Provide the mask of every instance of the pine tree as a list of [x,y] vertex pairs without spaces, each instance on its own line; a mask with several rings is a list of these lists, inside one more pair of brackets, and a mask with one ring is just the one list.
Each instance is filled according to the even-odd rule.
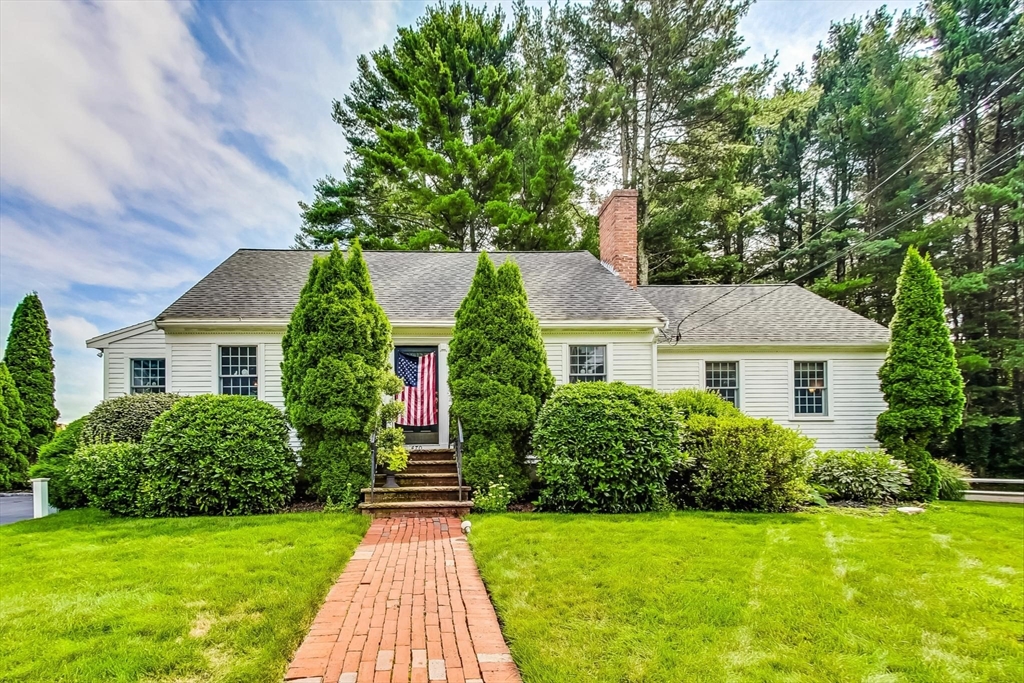
[[518,265],[508,259],[496,270],[487,253],[482,253],[469,291],[457,312],[448,358],[448,378],[452,399],[451,415],[461,419],[467,438],[464,468],[467,483],[479,489],[498,482],[500,475],[517,498],[526,492],[528,481],[524,468],[531,430],[540,408],[553,391],[554,379],[546,363],[546,355],[538,321],[530,310]]
[[28,465],[28,454],[31,448],[28,429],[24,419],[24,406],[10,373],[5,363],[0,362],[0,489],[5,491],[22,485],[27,481]]
[[[370,276],[357,241],[350,248],[347,260],[336,244],[327,257],[315,259],[283,340],[282,380],[287,416],[302,441],[302,461],[314,493],[322,499],[330,498],[335,502],[355,503],[360,488],[369,483],[370,469],[369,438],[382,421],[382,396],[400,392],[401,382],[390,372],[391,328],[382,308],[375,301]],[[389,445],[405,454],[399,443],[389,434]]]
[[39,296],[34,292],[25,296],[14,312],[3,361],[6,365],[24,404],[24,419],[29,431],[31,447],[29,458],[33,459],[38,448],[49,441],[54,435],[59,414],[54,401],[55,385],[51,338],[46,316]]
[[934,500],[938,491],[938,475],[929,452],[960,425],[965,404],[963,382],[956,362],[955,353],[945,318],[942,284],[932,265],[911,247],[906,255],[894,298],[895,314],[890,325],[891,337],[888,355],[879,372],[881,388],[889,408],[877,418],[877,439],[888,449],[913,469],[908,496],[916,499]]
[[542,125],[523,119],[532,97],[523,87],[524,76],[517,62],[516,30],[505,25],[505,14],[457,2],[429,7],[414,27],[400,27],[395,43],[358,58],[358,76],[343,101],[334,103],[333,119],[343,127],[353,158],[342,181],[328,177],[317,183],[314,203],[302,206],[304,226],[296,241],[302,246],[317,246],[359,237],[376,248],[449,248],[475,250],[500,242],[505,248],[565,247],[566,237],[564,208],[575,185],[570,161],[578,134],[574,117],[545,117]]

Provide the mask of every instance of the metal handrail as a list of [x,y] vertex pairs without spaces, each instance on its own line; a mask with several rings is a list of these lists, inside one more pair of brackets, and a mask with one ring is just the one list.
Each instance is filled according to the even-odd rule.
[[459,502],[462,502],[463,487],[462,472],[462,451],[464,439],[461,419],[457,418],[457,435],[455,445],[455,451],[457,471]]
[[378,433],[375,429],[371,434],[370,439],[371,465],[371,489],[369,502],[373,504],[374,500],[377,463],[377,437]]

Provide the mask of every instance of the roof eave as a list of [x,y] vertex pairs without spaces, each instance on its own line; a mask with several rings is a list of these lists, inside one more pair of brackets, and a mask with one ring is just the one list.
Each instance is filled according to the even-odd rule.
[[[156,327],[170,331],[186,329],[249,329],[253,328],[270,329],[285,329],[290,319],[276,318],[167,318],[155,321]],[[581,319],[539,320],[540,326],[547,329],[606,329],[637,328],[648,329],[665,327],[666,320],[657,318],[643,318],[641,319]],[[394,319],[390,321],[393,327],[404,327],[450,329],[455,326],[455,320]]]
[[93,348],[102,349],[110,344],[157,328],[155,321],[149,320],[140,323],[108,332],[86,340],[85,344],[87,348]]

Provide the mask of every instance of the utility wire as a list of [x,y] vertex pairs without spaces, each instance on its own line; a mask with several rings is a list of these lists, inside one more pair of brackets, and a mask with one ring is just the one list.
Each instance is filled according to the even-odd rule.
[[[737,311],[805,277],[847,255],[864,245],[871,242],[875,238],[904,222],[926,211],[931,205],[949,198],[957,191],[954,187],[950,190],[933,198],[920,207],[871,233],[865,240],[852,245],[838,254],[818,264],[788,281],[771,288],[763,294],[743,303],[738,306],[696,326],[679,333],[679,324],[673,342],[678,343],[681,339],[682,335],[690,333]],[[1004,161],[1016,152],[1024,147],[1024,143],[1020,143],[987,163],[968,178],[965,186]],[[694,311],[691,315],[722,299],[724,295],[702,306]]]
[[858,203],[866,199],[895,177],[923,154],[930,149],[955,128],[983,106],[1006,85],[1024,71],[1023,66],[1013,74],[1005,79],[973,108],[954,121],[948,124],[924,147],[883,180],[877,184],[864,195],[856,200],[846,200],[847,206],[822,227],[781,254],[768,264],[758,269],[752,276],[715,298],[691,312],[679,320],[676,327],[676,340],[680,335],[680,327],[685,320],[731,294],[744,285],[748,284],[791,255],[800,248],[832,226]]

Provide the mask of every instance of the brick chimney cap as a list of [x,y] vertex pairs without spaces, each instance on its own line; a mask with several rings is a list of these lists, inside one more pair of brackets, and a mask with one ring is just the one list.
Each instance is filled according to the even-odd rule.
[[629,197],[636,198],[638,195],[638,190],[634,189],[614,189],[603,202],[598,212],[598,216],[599,218],[612,201],[614,199],[620,197]]

